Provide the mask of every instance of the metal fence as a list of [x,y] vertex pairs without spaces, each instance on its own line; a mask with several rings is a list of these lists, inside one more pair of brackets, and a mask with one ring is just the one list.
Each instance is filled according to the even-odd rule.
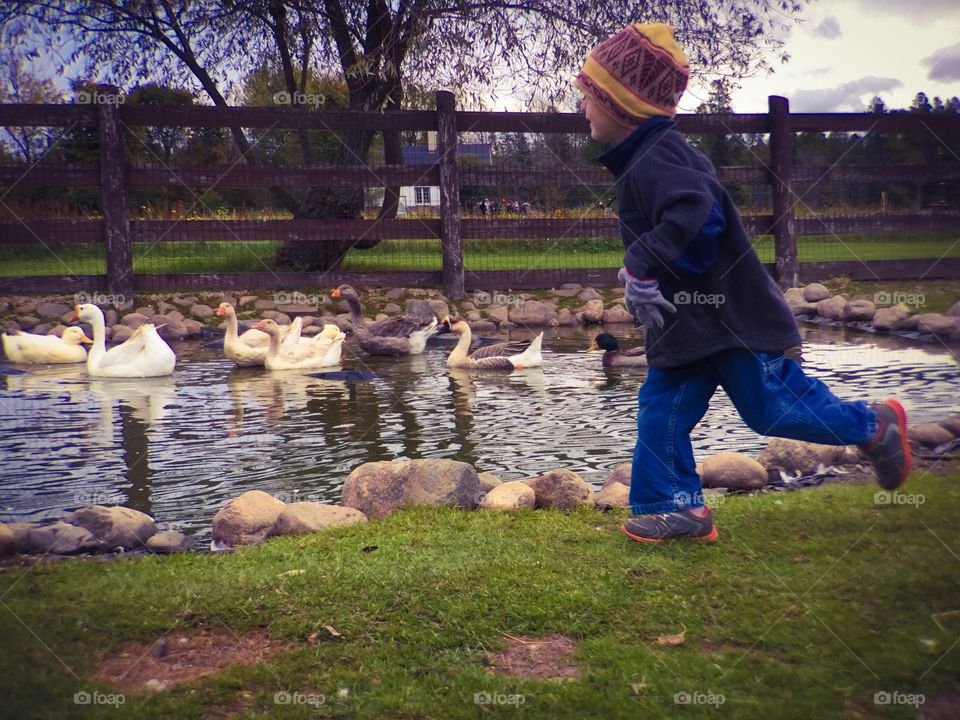
[[[145,106],[108,101],[121,95],[104,86],[94,96],[106,100],[85,105],[0,105],[0,126],[21,137],[19,157],[8,151],[0,163],[0,292],[108,292],[133,297],[136,290],[326,288],[345,282],[361,285],[440,286],[453,298],[473,289],[554,287],[564,282],[613,284],[623,254],[611,175],[595,159],[601,147],[589,140],[586,119],[571,113],[495,113],[455,111],[452,93],[437,92],[437,110],[367,113],[258,107]],[[960,117],[954,114],[791,114],[786,99],[771,96],[769,114],[678,115],[678,129],[715,162],[720,180],[735,199],[758,253],[782,285],[843,274],[859,279],[960,277]]]

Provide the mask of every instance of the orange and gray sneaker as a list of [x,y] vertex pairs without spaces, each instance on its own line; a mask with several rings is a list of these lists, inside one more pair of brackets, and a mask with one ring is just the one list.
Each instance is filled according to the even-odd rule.
[[911,465],[911,451],[908,439],[906,414],[902,405],[896,399],[887,399],[880,403],[875,404],[870,407],[877,414],[878,430],[871,440],[858,446],[874,466],[877,481],[885,490],[892,491],[898,488],[906,481]]
[[712,508],[704,507],[668,513],[645,515],[630,518],[621,525],[621,531],[632,540],[650,543],[662,543],[672,539],[684,538],[709,542],[715,541],[718,537],[718,533],[712,522]]

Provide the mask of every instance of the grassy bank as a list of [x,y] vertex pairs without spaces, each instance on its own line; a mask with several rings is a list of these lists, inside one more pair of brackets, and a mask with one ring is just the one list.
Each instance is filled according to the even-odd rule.
[[[830,486],[802,492],[727,498],[716,511],[722,541],[712,546],[688,543],[652,547],[630,544],[617,530],[622,513],[529,511],[517,515],[437,509],[407,510],[377,522],[299,539],[281,539],[227,556],[144,557],[114,562],[70,562],[7,570],[0,577],[4,717],[74,717],[467,718],[514,714],[530,718],[673,718],[681,715],[743,718],[914,717],[916,707],[875,703],[875,693],[924,694],[923,710],[958,695],[960,619],[958,600],[960,469],[946,476],[917,473],[906,487],[913,504],[876,504],[874,486]],[[99,658],[125,641],[152,642],[172,629],[221,632],[227,642],[259,630],[290,648],[256,667],[237,667],[154,696],[127,691],[123,707],[75,705],[74,692],[116,692],[89,679]],[[515,637],[565,634],[576,640],[578,676],[564,681],[526,680],[490,673],[485,655]],[[319,705],[275,704],[279,691],[325,697]],[[702,700],[723,697],[723,705],[676,705],[677,692]],[[479,692],[515,701],[501,706],[475,703]],[[657,644],[659,637],[684,633],[680,645]]]
[[[622,261],[622,244],[619,238],[464,240],[464,263],[467,270],[543,269],[619,267]],[[134,270],[139,273],[226,272],[263,271],[271,268],[271,257],[279,244],[272,241],[239,241],[235,242],[133,244]],[[960,244],[957,231],[862,235],[802,237],[798,243],[798,256],[804,262],[960,257]],[[96,245],[74,246],[67,245],[53,250],[30,246],[0,246],[0,275],[101,274],[105,272],[102,248]],[[343,262],[343,270],[441,270],[441,258],[439,240],[385,240],[371,250],[352,250]],[[754,237],[755,248],[764,262],[774,262],[773,237]]]

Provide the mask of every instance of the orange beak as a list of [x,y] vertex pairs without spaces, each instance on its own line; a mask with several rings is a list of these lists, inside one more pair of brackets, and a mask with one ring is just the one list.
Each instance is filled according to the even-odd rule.
[[80,308],[79,304],[74,306],[74,313],[72,317],[70,318],[70,322],[77,322],[79,319],[79,314]]
[[89,344],[93,344],[93,340],[88,337],[84,334],[81,338],[80,341],[82,343]]
[[253,326],[254,328],[262,331],[264,329],[263,326],[262,322],[259,322]]
[[218,308],[216,312],[217,317],[218,316],[223,316],[226,312],[225,308],[223,304],[221,304]]
[[340,298],[342,294],[339,288],[335,288],[331,293],[331,297],[334,298]]

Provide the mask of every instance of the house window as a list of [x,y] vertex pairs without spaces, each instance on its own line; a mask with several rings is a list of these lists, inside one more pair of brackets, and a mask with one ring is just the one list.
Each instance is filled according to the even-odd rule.
[[420,205],[430,205],[431,201],[430,197],[431,195],[429,186],[418,186],[414,188],[415,194],[415,204]]

